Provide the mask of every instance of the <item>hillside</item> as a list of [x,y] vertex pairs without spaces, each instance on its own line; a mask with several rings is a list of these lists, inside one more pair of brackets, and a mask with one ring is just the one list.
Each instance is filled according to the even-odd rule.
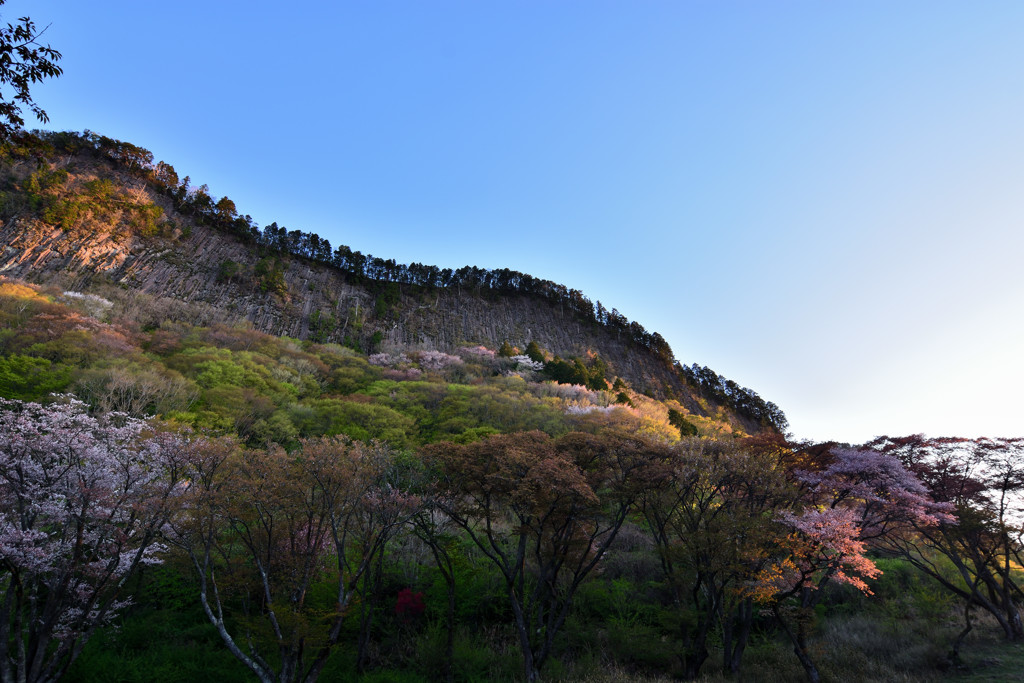
[[[438,680],[539,680],[594,680],[594,672],[611,670],[608,680],[688,679],[735,680],[741,670],[759,680],[847,680],[849,670],[865,672],[859,680],[931,680],[959,659],[968,629],[957,635],[958,599],[1010,594],[1019,573],[998,558],[1021,556],[1009,533],[961,535],[948,547],[919,530],[940,526],[943,540],[961,528],[934,462],[1019,463],[1020,441],[892,440],[857,449],[784,440],[785,418],[775,405],[705,367],[678,363],[664,339],[572,289],[513,271],[398,264],[272,224],[260,230],[225,197],[217,199],[138,147],[90,134],[46,134],[0,150],[0,449],[12,475],[4,477],[5,509],[48,510],[24,517],[9,543],[7,575],[32,586],[11,613],[30,614],[36,594],[52,596],[53,609],[79,624],[66,632],[30,618],[11,642],[57,637],[71,645],[38,650],[70,680],[182,680],[182,662],[192,662],[191,680],[278,680],[275,667],[329,680]],[[955,502],[997,530],[1004,521],[982,499]],[[71,596],[50,581],[64,571],[90,580]],[[966,594],[945,567],[965,567],[969,551],[974,593]],[[952,484],[952,490],[1008,492],[982,480]],[[985,615],[1019,614],[1015,599],[1005,597]],[[82,611],[73,602],[84,590],[101,609]],[[122,628],[111,631],[97,615],[108,608]],[[891,614],[919,615],[893,628]]]
[[601,364],[608,382],[620,379],[637,392],[658,398],[675,398],[689,413],[707,418],[725,407],[735,425],[748,432],[785,427],[785,418],[776,406],[705,368],[678,364],[665,340],[573,290],[512,271],[444,270],[418,264],[403,266],[341,247],[332,250],[325,239],[272,225],[260,230],[225,197],[215,200],[204,185],[196,189],[165,163],[154,164],[148,151],[99,135],[45,134],[34,146],[8,151],[0,175],[0,245],[0,272],[8,277],[70,291],[97,294],[115,303],[117,315],[150,330],[169,320],[204,326],[246,324],[271,335],[342,344],[365,353],[434,350],[453,352],[460,347],[481,345],[495,350],[505,343],[521,351],[534,341],[552,358],[579,359],[586,365]]

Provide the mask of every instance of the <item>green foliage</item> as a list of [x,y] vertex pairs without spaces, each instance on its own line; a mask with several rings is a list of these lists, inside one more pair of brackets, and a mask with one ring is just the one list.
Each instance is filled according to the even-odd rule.
[[251,351],[232,351],[228,349],[204,346],[197,348],[187,349],[169,359],[170,366],[191,377],[205,390],[228,385],[250,388],[268,396],[277,404],[295,399],[301,391],[301,382],[298,377],[264,354]]
[[309,320],[310,336],[310,340],[314,342],[325,342],[333,331],[337,328],[338,322],[330,312],[326,313],[317,310],[312,313]]
[[[458,631],[454,645],[454,679],[459,682],[488,681],[516,681],[520,679],[522,666],[515,654],[511,652],[497,650],[492,642],[488,642],[485,634],[467,629]],[[418,639],[416,650],[416,659],[422,672],[433,680],[437,680],[438,672],[443,671],[445,658],[445,633],[443,629],[433,625]]]
[[31,173],[22,184],[22,190],[28,206],[35,212],[39,212],[44,221],[57,225],[66,230],[71,228],[77,223],[81,213],[81,208],[77,202],[62,198],[61,193],[67,182],[69,175],[66,170],[52,170],[46,165]]
[[676,410],[670,408],[668,411],[668,417],[669,423],[678,429],[681,437],[696,436],[699,434],[697,427],[687,420],[683,414]]
[[254,274],[257,284],[261,291],[283,295],[287,293],[287,285],[284,279],[284,262],[279,258],[265,257],[257,262],[254,268]]
[[691,386],[697,389],[704,398],[709,398],[764,426],[784,434],[789,424],[782,410],[776,404],[764,400],[755,392],[719,375],[709,368],[694,364],[688,367],[679,365],[675,366],[680,377]]
[[[907,621],[916,616],[938,619],[958,609],[956,597],[933,579],[924,575],[905,560],[898,558],[876,558],[875,563],[883,574],[871,584],[872,592],[880,599],[865,605],[861,600],[850,606],[857,611],[869,610],[897,622]],[[935,567],[952,583],[963,581],[950,559],[941,556],[932,558]]]
[[264,378],[257,373],[247,372],[244,367],[229,360],[207,360],[199,363],[194,366],[196,373],[196,381],[203,387],[209,389],[225,384],[240,386],[260,386],[265,389]]
[[106,208],[116,199],[116,194],[113,182],[108,178],[94,179],[96,180],[87,181],[84,185],[86,196],[99,206]]
[[147,203],[132,207],[129,220],[130,227],[138,234],[145,236],[153,236],[161,233],[161,226],[160,219],[164,216],[163,208],[151,203]]
[[71,368],[61,364],[54,365],[50,360],[16,354],[6,357],[0,357],[0,397],[28,401],[39,401],[52,392],[60,392],[66,388],[71,379]]
[[37,213],[44,222],[57,226],[66,231],[78,228],[88,219],[104,225],[121,225],[128,231],[145,236],[161,234],[164,225],[161,221],[164,215],[163,209],[154,203],[131,196],[121,187],[108,178],[96,178],[82,182],[78,188],[69,183],[69,173],[64,169],[52,169],[45,164],[28,176],[21,184],[22,198],[20,206],[12,204],[12,199],[5,196],[2,209],[6,215],[13,215],[21,206]]
[[400,292],[398,284],[394,282],[387,282],[382,288],[375,301],[375,312],[378,317],[383,317],[397,305],[400,299]]
[[586,368],[573,362],[563,360],[556,355],[551,361],[545,364],[544,369],[544,374],[549,378],[559,383],[585,385],[587,380]]
[[509,357],[513,356],[517,354],[517,350],[513,347],[505,340],[501,345],[496,354],[501,357]]
[[260,418],[255,421],[249,431],[249,442],[260,445],[276,443],[290,449],[295,448],[298,444],[300,437],[299,431],[295,426],[287,409],[279,409],[267,418]]
[[373,353],[379,350],[383,341],[383,334],[380,330],[376,330],[372,335],[369,341],[368,347],[368,353]]
[[218,268],[217,281],[220,282],[231,281],[240,271],[240,265],[236,262],[230,259],[223,260]]
[[75,227],[79,222],[82,217],[82,205],[72,200],[56,198],[47,201],[43,208],[41,216],[44,221],[57,226],[66,231]]
[[545,402],[529,393],[526,386],[497,381],[486,385],[449,385],[448,393],[437,408],[432,437],[438,440],[449,439],[479,427],[489,427],[500,432],[539,430],[555,436],[569,430],[564,415],[558,406]]
[[581,385],[594,390],[607,390],[607,383],[605,376],[608,367],[604,361],[595,355],[590,361],[589,367],[580,357],[574,357],[567,361],[555,356],[553,360],[544,365],[544,374],[551,379],[559,383]]
[[199,410],[197,417],[196,426],[206,427],[219,431],[235,431],[243,437],[251,436],[259,422],[268,418],[275,412],[275,405],[270,398],[251,388],[227,385],[210,388],[203,392],[202,399],[198,404]]
[[501,433],[495,428],[488,426],[474,427],[468,428],[464,431],[458,434],[451,436],[450,439],[453,443],[462,444],[470,443],[483,440],[487,438]]
[[101,631],[88,642],[83,653],[62,680],[71,682],[118,681],[125,683],[175,682],[184,680],[238,682],[250,681],[250,675],[224,647],[213,626],[209,624],[196,599],[194,586],[189,576],[172,564],[147,569],[133,587],[136,608],[120,621],[118,630]]
[[378,367],[372,366],[361,356],[351,356],[347,357],[341,356],[332,361],[328,361],[332,367],[327,387],[329,391],[342,394],[351,394],[366,388],[381,378],[381,371]]
[[[123,410],[136,415],[159,414],[200,429],[236,433],[253,446],[274,442],[291,447],[298,439],[328,433],[349,435],[359,439],[386,438],[411,446],[445,439],[466,444],[501,432],[538,430],[556,436],[572,429],[596,430],[613,425],[655,434],[658,425],[628,412],[567,416],[567,405],[606,407],[609,397],[576,388],[552,389],[552,385],[495,375],[499,361],[467,354],[456,372],[416,377],[413,373],[371,365],[365,355],[340,345],[280,339],[243,327],[216,326],[208,328],[171,323],[137,334],[84,316],[97,313],[76,298],[66,300],[77,308],[49,301],[31,288],[4,284],[0,288],[0,353],[34,359],[31,366],[42,369],[48,361],[52,372],[31,371],[46,386],[7,390],[29,398],[69,388],[101,410]],[[567,379],[593,385],[591,374],[604,368],[598,357],[555,362],[551,368],[567,367]],[[311,315],[311,332],[325,331],[332,323],[330,314]]]
[[531,340],[527,346],[524,352],[530,359],[536,362],[545,362],[545,355],[539,346],[536,341]]
[[599,355],[595,354],[591,358],[588,370],[588,388],[596,390],[606,390],[608,387],[608,382],[606,376],[608,368],[606,363]]
[[399,446],[405,445],[415,433],[415,421],[402,413],[383,405],[331,399],[320,399],[305,405],[292,404],[289,408],[289,416],[300,436],[327,435],[345,435],[357,440],[367,441],[377,439]]
[[32,173],[24,182],[23,189],[28,195],[31,202],[40,208],[43,194],[50,190],[63,188],[68,181],[69,173],[63,169],[52,169],[47,166],[43,166]]

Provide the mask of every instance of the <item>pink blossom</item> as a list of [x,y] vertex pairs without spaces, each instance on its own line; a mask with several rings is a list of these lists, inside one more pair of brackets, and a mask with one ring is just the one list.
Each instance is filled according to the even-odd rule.
[[864,580],[878,577],[882,573],[864,554],[866,550],[865,543],[859,538],[861,532],[856,514],[853,510],[842,508],[827,508],[823,509],[807,509],[797,515],[787,511],[780,514],[780,520],[792,527],[803,535],[808,545],[807,551],[794,558],[795,567],[802,570],[808,586],[812,571],[824,568],[831,569],[836,580],[853,586],[866,593],[871,592]]
[[496,357],[496,352],[483,346],[474,346],[476,347],[471,347],[459,349],[459,353],[469,356],[474,356],[485,359],[492,359]]
[[[16,581],[25,591],[8,591],[1,599],[4,613],[28,615],[29,610],[46,610],[54,620],[20,619],[22,631],[0,642],[0,667],[25,667],[25,680],[53,679],[69,666],[77,651],[75,643],[85,639],[126,604],[116,596],[127,575],[138,565],[156,563],[162,546],[154,542],[158,531],[174,506],[180,473],[179,436],[169,434],[147,435],[150,425],[122,414],[93,417],[85,413],[83,403],[72,400],[47,406],[0,399],[0,581]],[[24,660],[25,651],[16,644],[24,639],[47,653],[47,657]]]
[[425,370],[441,370],[449,366],[463,363],[461,358],[439,351],[432,350],[416,352],[412,355],[413,359]]

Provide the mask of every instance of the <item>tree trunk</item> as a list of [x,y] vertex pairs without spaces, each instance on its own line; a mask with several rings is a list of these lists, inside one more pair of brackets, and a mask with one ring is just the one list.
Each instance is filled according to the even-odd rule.
[[753,599],[747,598],[740,602],[733,613],[727,621],[727,627],[728,635],[723,635],[724,655],[723,667],[734,675],[738,675],[740,671],[742,658],[751,632],[753,617]]
[[356,669],[359,674],[365,673],[368,667],[369,649],[373,619],[381,587],[383,572],[383,563],[384,553],[382,548],[372,568],[364,574],[362,607],[358,640]]
[[708,650],[702,645],[689,646],[680,658],[683,665],[683,678],[686,680],[695,680],[698,676],[702,665],[709,655]]
[[794,651],[804,669],[810,683],[820,683],[821,680],[820,675],[813,661],[809,656],[806,649],[806,645],[794,644]]
[[446,577],[448,593],[448,607],[447,611],[446,636],[445,668],[444,672],[446,683],[454,683],[454,650],[456,615],[456,593],[454,575],[450,572]]
[[790,639],[794,647],[794,652],[804,669],[810,683],[821,683],[821,676],[809,654],[806,641],[806,625],[809,609],[801,607],[798,614],[797,623],[797,631],[795,632],[780,614],[777,605],[773,609],[774,615]]
[[420,525],[416,527],[424,531],[416,531],[417,535],[430,549],[435,560],[435,564],[445,580],[447,591],[445,660],[443,675],[446,683],[454,683],[454,648],[456,621],[456,588],[454,568],[451,557],[436,536],[430,532],[431,527]]
[[680,657],[683,667],[683,677],[687,680],[694,680],[698,677],[700,669],[710,654],[706,646],[708,628],[708,621],[700,616],[696,632],[692,635],[684,632],[684,640],[685,646],[684,651]]
[[531,682],[539,680],[539,671],[534,656],[527,620],[513,585],[509,585],[508,588],[510,601],[515,619],[515,623],[523,658],[524,674],[525,680]]
[[[692,604],[697,608],[697,626],[692,632],[687,632],[684,626],[683,640],[685,647],[681,658],[684,670],[683,677],[690,681],[696,679],[703,664],[708,659],[707,638],[711,626],[720,616],[720,597],[712,581],[699,577],[691,592]],[[708,592],[713,596],[704,602],[700,599],[702,594],[702,586],[706,586]]]
[[954,642],[952,650],[949,656],[950,661],[955,668],[959,668],[963,665],[960,655],[960,650],[965,638],[973,629],[970,612],[971,608],[971,602],[967,601],[964,608],[965,627],[957,636]]
[[1024,623],[1021,618],[1020,611],[1012,596],[1009,595],[1009,591],[1004,589],[1004,594],[1003,598],[1007,627],[1007,638],[1015,642],[1024,639]]

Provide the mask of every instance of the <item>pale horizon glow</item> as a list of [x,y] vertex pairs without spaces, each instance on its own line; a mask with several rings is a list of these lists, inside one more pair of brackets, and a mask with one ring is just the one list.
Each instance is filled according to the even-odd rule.
[[477,3],[466,0],[354,2],[151,3],[11,0],[0,9],[4,22],[26,14],[49,28],[43,40],[64,53],[64,75],[33,90],[56,130],[92,130],[142,146],[264,225],[275,221],[378,256],[445,266],[508,267],[573,287],[667,338],[680,362],[706,365],[783,408],[795,437],[860,443],[877,435],[1021,436],[1024,374],[1024,41],[1024,5],[1019,3],[885,2],[561,2]]

